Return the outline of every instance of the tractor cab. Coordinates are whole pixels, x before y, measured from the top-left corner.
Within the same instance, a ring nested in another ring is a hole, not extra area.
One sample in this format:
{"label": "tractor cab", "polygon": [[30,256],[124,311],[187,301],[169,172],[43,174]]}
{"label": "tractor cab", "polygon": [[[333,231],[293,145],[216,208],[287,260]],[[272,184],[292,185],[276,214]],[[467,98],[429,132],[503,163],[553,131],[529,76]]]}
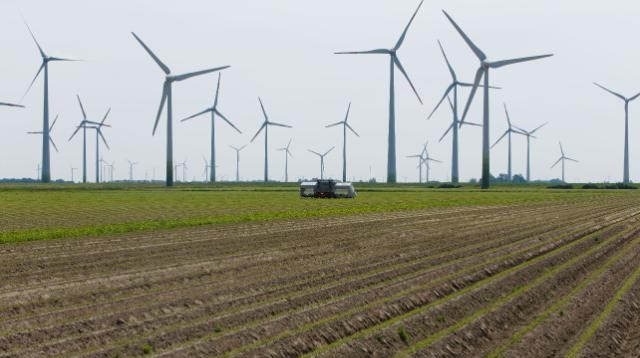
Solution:
{"label": "tractor cab", "polygon": [[345,183],[330,179],[313,179],[315,180],[301,182],[300,187],[300,197],[325,198],[355,198],[357,194],[352,184],[350,183]]}

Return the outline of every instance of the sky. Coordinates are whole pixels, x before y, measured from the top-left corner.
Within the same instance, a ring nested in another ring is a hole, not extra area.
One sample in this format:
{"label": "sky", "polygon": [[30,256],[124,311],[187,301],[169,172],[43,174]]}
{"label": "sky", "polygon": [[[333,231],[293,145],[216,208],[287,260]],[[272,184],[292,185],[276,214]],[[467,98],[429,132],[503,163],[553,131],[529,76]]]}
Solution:
{"label": "sky", "polygon": [[[295,127],[269,130],[270,179],[284,179],[284,155],[276,150],[292,139],[289,179],[319,177],[320,160],[307,149],[323,152],[336,145],[325,161],[325,176],[341,178],[342,130],[324,126],[342,120],[351,101],[350,123],[361,136],[348,136],[348,179],[386,178],[389,85],[388,56],[378,55],[357,56],[333,55],[335,51],[392,48],[418,4],[418,0],[267,0],[182,0],[83,1],[7,0],[0,17],[2,57],[0,61],[0,102],[19,102],[42,61],[25,25],[26,20],[47,54],[84,60],[50,64],[50,113],[61,118],[51,134],[61,152],[52,151],[52,178],[70,179],[71,167],[81,168],[82,136],[67,140],[82,117],[75,96],[81,96],[90,120],[99,121],[109,107],[111,111],[104,133],[112,150],[102,151],[106,162],[115,162],[114,179],[129,178],[127,159],[139,163],[133,172],[136,179],[164,178],[166,115],[162,119],[155,137],[152,132],[165,75],[132,37],[134,30],[175,74],[230,64],[222,75],[219,109],[243,131],[241,135],[222,122],[217,123],[218,180],[235,178],[235,153],[228,145],[246,145],[264,120],[257,100],[260,95],[271,120]],[[451,112],[444,105],[430,121],[426,119],[451,80],[436,42],[440,39],[460,79],[471,82],[479,62],[440,10],[446,10],[491,60],[552,53],[552,58],[497,69],[491,73],[491,83],[503,89],[491,92],[491,140],[497,139],[507,127],[502,103],[507,103],[513,123],[528,130],[549,121],[532,142],[532,179],[560,178],[560,167],[550,168],[560,155],[558,144],[561,140],[567,155],[581,162],[567,164],[567,181],[621,181],[623,168],[624,102],[594,86],[594,80],[629,97],[640,92],[640,51],[632,42],[639,29],[640,4],[636,1],[526,0],[426,0],[420,10],[398,55],[424,102],[421,106],[405,80],[396,72],[397,181],[418,181],[417,160],[405,157],[419,152],[427,140],[431,156],[443,162],[432,164],[431,180],[447,181],[450,177],[451,137],[438,141],[451,122]],[[178,120],[213,105],[217,74],[210,74],[174,84],[174,159],[188,163],[187,179],[203,180],[204,156],[208,157],[210,142],[210,119],[206,116],[182,123]],[[41,154],[41,138],[25,132],[42,130],[43,84],[42,76],[22,101],[26,109],[0,107],[0,177],[35,177]],[[463,127],[460,139],[460,172],[462,181],[481,176],[481,128]],[[240,173],[242,180],[262,179],[264,144],[262,135],[241,152]],[[640,145],[637,141],[640,100],[630,105],[630,171],[632,181],[640,181]],[[513,173],[526,172],[526,139],[517,135],[513,139]],[[494,175],[507,172],[507,141],[492,149],[491,171]],[[88,178],[95,179],[95,135],[88,135]],[[482,122],[482,96],[475,97],[467,120]],[[462,104],[469,92],[461,91]]]}

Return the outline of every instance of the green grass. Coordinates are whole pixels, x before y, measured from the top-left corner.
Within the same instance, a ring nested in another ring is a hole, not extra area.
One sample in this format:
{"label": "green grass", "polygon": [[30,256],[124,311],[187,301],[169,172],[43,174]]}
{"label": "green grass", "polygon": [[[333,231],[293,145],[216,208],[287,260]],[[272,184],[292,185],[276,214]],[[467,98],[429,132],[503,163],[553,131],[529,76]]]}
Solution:
{"label": "green grass", "polygon": [[429,189],[416,185],[363,184],[357,187],[360,195],[354,200],[325,200],[299,199],[296,184],[271,184],[263,185],[255,184],[219,184],[211,186],[198,185],[180,186],[169,189],[156,185],[103,184],[99,185],[20,185],[14,184],[0,185],[0,243],[79,237],[207,225],[348,215],[458,206],[499,205],[590,199],[622,194],[617,192],[605,191],[601,192],[576,190],[569,192],[545,190],[537,186],[527,187],[503,186],[487,192],[471,189]]}

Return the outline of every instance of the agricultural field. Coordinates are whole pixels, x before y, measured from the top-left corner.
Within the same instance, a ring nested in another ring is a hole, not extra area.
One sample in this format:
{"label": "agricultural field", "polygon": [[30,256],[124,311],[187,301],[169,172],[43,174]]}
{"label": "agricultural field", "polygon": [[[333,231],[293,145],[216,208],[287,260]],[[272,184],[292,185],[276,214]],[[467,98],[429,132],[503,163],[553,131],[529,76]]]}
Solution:
{"label": "agricultural field", "polygon": [[28,186],[0,186],[0,357],[506,357],[639,357],[640,348],[640,194],[633,190],[552,190],[534,187],[500,187],[484,192],[473,189],[427,189],[416,186],[362,186],[355,200],[298,199],[295,185],[268,185],[180,186],[171,190],[153,186],[107,186],[102,187]]}

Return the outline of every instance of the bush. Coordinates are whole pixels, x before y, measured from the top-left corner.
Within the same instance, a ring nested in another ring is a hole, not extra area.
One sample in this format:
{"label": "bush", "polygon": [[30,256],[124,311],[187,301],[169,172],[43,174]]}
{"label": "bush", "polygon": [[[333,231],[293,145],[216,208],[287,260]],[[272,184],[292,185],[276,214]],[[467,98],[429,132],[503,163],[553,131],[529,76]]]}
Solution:
{"label": "bush", "polygon": [[602,189],[599,185],[590,183],[589,183],[582,186],[582,189]]}
{"label": "bush", "polygon": [[627,184],[621,183],[618,183],[614,184],[608,184],[604,186],[604,189],[637,189],[637,187]]}
{"label": "bush", "polygon": [[408,342],[410,338],[407,332],[406,331],[404,326],[400,326],[397,331],[400,338],[404,343],[408,343]]}
{"label": "bush", "polygon": [[458,184],[448,183],[442,183],[437,186],[437,188],[445,189],[454,188],[462,188],[462,185]]}
{"label": "bush", "polygon": [[141,348],[144,355],[147,355],[151,353],[153,349],[153,348],[149,343],[145,343]]}

